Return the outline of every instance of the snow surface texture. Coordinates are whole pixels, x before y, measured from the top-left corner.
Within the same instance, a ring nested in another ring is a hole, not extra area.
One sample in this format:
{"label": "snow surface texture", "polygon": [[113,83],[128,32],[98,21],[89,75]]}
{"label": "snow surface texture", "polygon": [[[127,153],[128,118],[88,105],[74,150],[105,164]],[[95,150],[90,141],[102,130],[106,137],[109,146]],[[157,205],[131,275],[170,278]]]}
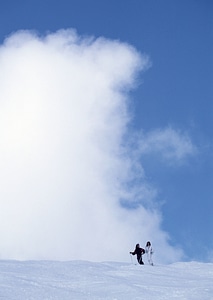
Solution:
{"label": "snow surface texture", "polygon": [[126,263],[106,262],[98,263],[82,261],[71,261],[67,262],[49,261],[0,261],[0,299],[15,300],[33,300],[58,299],[62,300],[71,299],[75,300],[82,299],[134,300],[138,299],[155,300],[179,299],[196,300],[208,300],[213,299],[213,263],[186,262],[176,263],[168,265],[158,265],[154,266],[146,265],[137,265],[133,259],[133,263]]}

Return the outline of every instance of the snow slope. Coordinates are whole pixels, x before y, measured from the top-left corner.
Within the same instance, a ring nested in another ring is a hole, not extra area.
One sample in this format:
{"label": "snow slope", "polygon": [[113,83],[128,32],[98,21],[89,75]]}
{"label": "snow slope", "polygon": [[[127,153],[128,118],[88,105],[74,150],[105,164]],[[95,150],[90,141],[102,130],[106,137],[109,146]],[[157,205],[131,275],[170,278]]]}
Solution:
{"label": "snow slope", "polygon": [[98,263],[83,261],[71,261],[67,262],[49,261],[8,261],[2,260],[0,263],[0,299],[15,300],[35,300],[56,299],[64,300],[71,299],[75,300],[84,299],[98,300],[96,299],[125,300],[143,299],[150,300],[184,299],[191,300],[208,300],[213,299],[213,263],[183,262],[167,265],[158,265],[154,266],[144,265],[142,266],[129,263],[104,262]]}

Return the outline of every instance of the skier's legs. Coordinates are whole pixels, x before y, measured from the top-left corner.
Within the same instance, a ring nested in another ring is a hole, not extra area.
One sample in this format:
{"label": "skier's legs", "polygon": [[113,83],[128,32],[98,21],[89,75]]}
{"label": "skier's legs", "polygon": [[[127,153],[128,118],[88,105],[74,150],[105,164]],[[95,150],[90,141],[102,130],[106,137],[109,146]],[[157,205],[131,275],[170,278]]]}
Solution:
{"label": "skier's legs", "polygon": [[149,264],[152,265],[153,265],[152,255],[149,251],[147,254],[147,259]]}
{"label": "skier's legs", "polygon": [[147,252],[147,258],[149,265],[150,263],[150,254],[151,253]]}
{"label": "skier's legs", "polygon": [[150,255],[149,261],[150,265],[153,265],[152,254],[151,252]]}
{"label": "skier's legs", "polygon": [[139,258],[138,256],[138,263],[143,265],[144,263],[142,260],[142,254]]}

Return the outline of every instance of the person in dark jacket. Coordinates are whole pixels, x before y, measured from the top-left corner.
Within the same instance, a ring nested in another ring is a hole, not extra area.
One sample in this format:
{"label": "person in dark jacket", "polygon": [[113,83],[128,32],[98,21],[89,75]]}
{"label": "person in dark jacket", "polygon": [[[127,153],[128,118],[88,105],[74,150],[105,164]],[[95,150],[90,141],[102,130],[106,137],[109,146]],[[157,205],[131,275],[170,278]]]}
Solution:
{"label": "person in dark jacket", "polygon": [[142,248],[141,248],[139,244],[136,244],[135,250],[132,252],[130,252],[130,254],[135,255],[136,253],[137,257],[138,263],[143,265],[144,263],[142,259],[142,256],[145,252],[146,251]]}

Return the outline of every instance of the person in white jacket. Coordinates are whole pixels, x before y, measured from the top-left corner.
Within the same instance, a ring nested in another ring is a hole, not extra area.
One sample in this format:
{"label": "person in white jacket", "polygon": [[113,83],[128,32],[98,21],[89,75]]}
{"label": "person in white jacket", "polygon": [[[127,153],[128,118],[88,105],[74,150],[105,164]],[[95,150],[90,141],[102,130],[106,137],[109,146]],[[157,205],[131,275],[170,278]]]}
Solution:
{"label": "person in white jacket", "polygon": [[146,244],[145,251],[147,254],[147,259],[149,263],[149,264],[153,266],[153,262],[152,258],[153,250],[151,244],[151,243],[149,240]]}

